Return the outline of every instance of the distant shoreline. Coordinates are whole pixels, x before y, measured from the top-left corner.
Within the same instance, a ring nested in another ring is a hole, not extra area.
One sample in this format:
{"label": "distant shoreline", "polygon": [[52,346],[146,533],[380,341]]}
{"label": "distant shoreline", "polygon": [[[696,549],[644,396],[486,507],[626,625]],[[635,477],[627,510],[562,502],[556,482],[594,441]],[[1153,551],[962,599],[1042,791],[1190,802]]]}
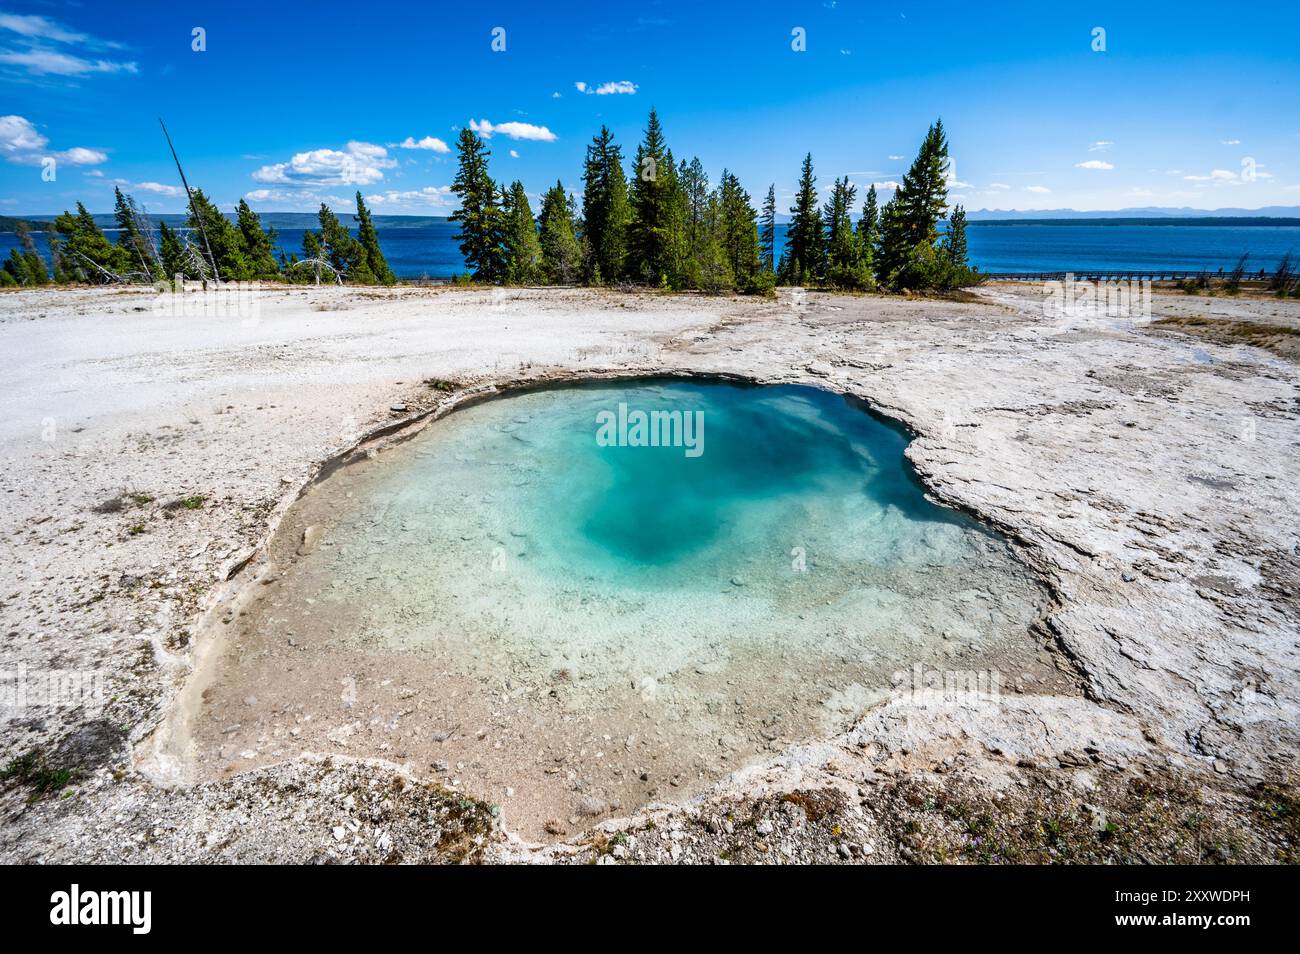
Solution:
{"label": "distant shoreline", "polygon": [[[968,219],[968,225],[974,227],[1051,226],[1120,226],[1157,227],[1161,226],[1204,227],[1300,227],[1300,217],[1262,216],[1190,216],[1186,217],[1134,216],[1111,217]],[[447,216],[397,215],[374,215],[376,227],[391,229],[420,228],[448,222]],[[317,213],[264,213],[261,218],[265,225],[276,228],[314,228],[317,224]],[[25,222],[35,231],[45,231],[56,216],[42,216],[28,217],[0,216],[0,233],[14,233],[19,222]],[[185,214],[169,213],[150,216],[156,222],[164,222],[172,227],[183,226],[189,216]],[[112,213],[95,213],[93,217],[106,232],[117,224]]]}

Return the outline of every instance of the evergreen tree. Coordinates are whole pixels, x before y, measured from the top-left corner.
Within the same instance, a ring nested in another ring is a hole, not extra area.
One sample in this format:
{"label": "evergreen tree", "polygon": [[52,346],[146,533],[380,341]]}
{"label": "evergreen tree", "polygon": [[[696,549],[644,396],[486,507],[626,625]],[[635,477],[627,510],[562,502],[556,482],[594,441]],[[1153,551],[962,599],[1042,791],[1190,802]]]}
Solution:
{"label": "evergreen tree", "polygon": [[160,269],[153,247],[151,235],[146,233],[148,223],[142,221],[142,214],[131,197],[124,195],[119,187],[115,187],[115,219],[119,231],[117,245],[125,251],[124,260],[133,271],[137,271],[151,281],[159,277]]}
{"label": "evergreen tree", "polygon": [[637,150],[630,199],[632,214],[629,242],[628,272],[633,276],[654,285],[681,286],[684,278],[686,198],[681,186],[671,151],[667,147],[656,112],[652,108],[643,140]]}
{"label": "evergreen tree", "polygon": [[583,177],[584,186],[583,207],[583,236],[586,278],[589,282],[616,281],[624,276],[627,260],[630,211],[627,184],[623,168],[621,147],[614,143],[612,133],[604,125],[587,149]]}
{"label": "evergreen tree", "polygon": [[126,253],[107,239],[83,204],[78,202],[76,215],[65,211],[54,220],[53,228],[61,240],[61,269],[64,280],[100,284],[112,282],[123,277],[130,268]]}
{"label": "evergreen tree", "polygon": [[11,250],[9,260],[4,263],[4,271],[11,276],[14,284],[28,286],[40,286],[49,283],[49,278],[44,261],[38,251],[27,222],[21,220],[16,223],[15,230],[19,245]]}
{"label": "evergreen tree", "polygon": [[241,198],[236,208],[237,227],[244,246],[246,259],[251,277],[255,279],[270,279],[279,277],[280,269],[275,257],[276,234],[274,229],[263,230],[259,217],[251,208],[245,199]]}
{"label": "evergreen tree", "polygon": [[775,271],[776,265],[775,251],[776,237],[776,197],[774,184],[771,184],[763,206],[761,217],[761,231],[760,235],[761,249],[761,262],[762,268],[768,271]]}
{"label": "evergreen tree", "polygon": [[243,235],[205,194],[201,189],[194,189],[191,194],[193,209],[186,223],[200,242],[205,234],[219,278],[223,281],[247,281],[254,277],[248,261]]}
{"label": "evergreen tree", "polygon": [[364,202],[360,191],[356,192],[358,231],[357,239],[362,248],[368,268],[376,284],[393,285],[397,280],[386,260],[379,243],[378,236],[370,211]]}
{"label": "evergreen tree", "polygon": [[699,285],[699,264],[704,258],[704,246],[711,239],[708,218],[711,198],[708,177],[699,159],[694,157],[689,165],[683,159],[677,171],[685,201],[684,234],[685,275],[684,284],[689,287]]}
{"label": "evergreen tree", "polygon": [[188,268],[184,246],[179,236],[164,222],[159,223],[159,258],[164,280],[172,282],[177,274],[185,277],[199,277],[199,276],[187,274]]}
{"label": "evergreen tree", "polygon": [[[946,211],[948,147],[941,120],[930,127],[914,161],[891,201],[894,208],[890,217],[881,216],[882,249],[880,275],[892,285],[898,282],[897,274],[907,263],[919,261],[912,252],[922,245],[932,248],[938,236],[938,224]],[[917,281],[916,268],[911,268],[911,281]]]}
{"label": "evergreen tree", "polygon": [[460,206],[449,219],[459,224],[460,230],[456,236],[460,243],[460,250],[475,279],[480,281],[499,282],[505,277],[505,260],[503,242],[503,221],[497,186],[489,174],[488,161],[491,154],[480,137],[469,128],[461,129],[458,144],[459,168],[452,189],[461,199]]}
{"label": "evergreen tree", "polygon": [[368,266],[364,249],[327,205],[322,202],[318,215],[320,225],[319,240],[319,250],[324,251],[326,260],[343,278],[346,282],[358,284],[374,284],[374,277]]}
{"label": "evergreen tree", "polygon": [[968,268],[968,258],[966,232],[966,214],[962,205],[956,205],[949,218],[948,229],[944,239],[944,250],[949,260],[955,268],[964,269]]}
{"label": "evergreen tree", "polygon": [[851,218],[851,209],[856,196],[856,187],[845,177],[834,183],[831,196],[825,207],[825,219],[828,229],[827,235],[826,276],[829,283],[835,287],[847,289],[864,287],[867,282],[861,264],[860,247],[854,233]]}
{"label": "evergreen tree", "polygon": [[878,201],[875,187],[873,183],[869,188],[857,229],[857,236],[860,260],[869,277],[872,275],[876,258],[876,251],[880,238]]}
{"label": "evergreen tree", "polygon": [[730,264],[725,246],[726,226],[723,208],[723,188],[721,184],[709,195],[702,218],[699,248],[690,268],[691,278],[695,286],[710,293],[718,293],[734,288],[735,277]]}
{"label": "evergreen tree", "polygon": [[542,254],[535,220],[522,182],[516,180],[506,194],[504,240],[506,252],[506,264],[505,281],[510,284],[527,285],[540,283],[542,276]]}
{"label": "evergreen tree", "polygon": [[757,215],[752,206],[749,194],[744,190],[736,176],[724,169],[719,186],[720,226],[720,241],[734,281],[738,287],[747,287],[751,279],[760,268]]}
{"label": "evergreen tree", "polygon": [[819,210],[811,154],[804,159],[798,191],[795,198],[795,203],[790,210],[792,218],[787,232],[786,249],[783,258],[782,282],[786,284],[814,283],[821,279],[823,268],[824,246],[823,225]]}
{"label": "evergreen tree", "polygon": [[543,275],[546,281],[556,284],[569,284],[579,279],[582,265],[580,246],[575,234],[573,204],[560,181],[544,194],[540,215],[540,242]]}

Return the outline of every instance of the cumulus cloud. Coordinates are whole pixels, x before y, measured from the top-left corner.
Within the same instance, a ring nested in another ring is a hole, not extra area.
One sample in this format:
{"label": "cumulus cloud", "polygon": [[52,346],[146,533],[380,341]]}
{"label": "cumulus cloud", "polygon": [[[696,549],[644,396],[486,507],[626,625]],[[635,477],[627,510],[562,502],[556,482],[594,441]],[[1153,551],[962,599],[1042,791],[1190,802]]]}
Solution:
{"label": "cumulus cloud", "polygon": [[366,202],[376,208],[380,208],[390,212],[395,212],[403,208],[418,208],[435,209],[452,208],[458,203],[451,186],[430,186],[417,190],[392,190],[365,196]]}
{"label": "cumulus cloud", "polygon": [[426,136],[418,141],[409,136],[400,144],[400,148],[407,149],[429,150],[442,154],[447,154],[451,150],[444,141],[436,137]]}
{"label": "cumulus cloud", "polygon": [[96,165],[107,161],[108,155],[103,151],[81,147],[75,147],[55,154],[57,158],[64,162],[75,165]]}
{"label": "cumulus cloud", "polygon": [[177,197],[185,195],[184,189],[178,185],[169,185],[151,181],[135,183],[132,187],[135,190],[148,192],[168,197]]}
{"label": "cumulus cloud", "polygon": [[498,124],[494,124],[485,119],[480,121],[471,119],[469,125],[471,129],[485,139],[489,139],[496,134],[500,134],[514,140],[524,140],[549,142],[557,140],[557,136],[546,127],[532,124],[513,121]]}
{"label": "cumulus cloud", "polygon": [[1051,189],[1047,187],[1039,185],[1032,185],[1027,187],[1026,186],[1026,191],[1037,194],[1043,194],[1050,193]]}
{"label": "cumulus cloud", "polygon": [[594,87],[582,81],[575,82],[575,87],[579,92],[591,95],[634,95],[638,90],[638,85],[627,80],[606,82]]}
{"label": "cumulus cloud", "polygon": [[108,156],[104,151],[83,147],[74,147],[60,151],[47,151],[49,140],[26,118],[18,115],[0,116],[0,156],[7,161],[18,164],[39,164],[43,159],[51,157],[71,165],[97,165],[107,161]]}
{"label": "cumulus cloud", "polygon": [[1113,164],[1100,160],[1087,160],[1087,161],[1076,163],[1075,166],[1077,168],[1095,170],[1111,170],[1115,168]]}
{"label": "cumulus cloud", "polygon": [[136,62],[115,60],[93,55],[97,52],[124,48],[122,44],[97,38],[85,33],[70,29],[44,16],[11,14],[0,10],[0,60],[0,64],[17,67],[31,75],[48,75],[76,77],[97,73],[137,73]]}
{"label": "cumulus cloud", "polygon": [[289,161],[262,166],[251,174],[255,181],[271,184],[318,187],[369,185],[384,180],[384,170],[396,166],[396,160],[388,158],[386,148],[377,145],[354,140],[347,143],[344,150],[322,148],[295,154]]}

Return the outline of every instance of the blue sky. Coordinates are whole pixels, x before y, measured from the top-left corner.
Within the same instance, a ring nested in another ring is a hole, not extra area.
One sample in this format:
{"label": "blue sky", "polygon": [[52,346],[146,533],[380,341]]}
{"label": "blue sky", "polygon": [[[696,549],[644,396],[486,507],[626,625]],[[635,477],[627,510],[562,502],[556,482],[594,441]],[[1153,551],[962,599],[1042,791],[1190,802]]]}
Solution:
{"label": "blue sky", "polygon": [[[651,105],[657,108],[677,158],[699,155],[712,178],[731,168],[758,201],[773,181],[785,207],[805,151],[812,151],[820,186],[843,174],[862,185],[897,181],[932,119],[943,116],[955,162],[952,194],[972,209],[1112,209],[1137,206],[1248,207],[1300,204],[1300,4],[1038,2],[999,4],[826,0],[807,2],[468,3],[216,2],[0,2],[0,214],[57,212],[82,198],[92,211],[109,211],[116,183],[157,212],[181,212],[184,199],[156,118],[165,117],[191,180],[227,207],[245,195],[258,210],[313,210],[322,199],[342,208],[359,188],[378,212],[445,214],[453,207],[454,139],[471,122],[488,135],[497,179],[521,179],[534,196],[557,179],[578,189],[584,146],[605,122],[631,156]],[[55,158],[55,181],[44,181],[42,159]],[[206,51],[192,50],[195,27],[205,30]],[[806,34],[806,50],[791,49],[796,27]],[[497,27],[504,29],[505,51],[492,50]],[[1094,28],[1104,29],[1105,51],[1095,50]]]}

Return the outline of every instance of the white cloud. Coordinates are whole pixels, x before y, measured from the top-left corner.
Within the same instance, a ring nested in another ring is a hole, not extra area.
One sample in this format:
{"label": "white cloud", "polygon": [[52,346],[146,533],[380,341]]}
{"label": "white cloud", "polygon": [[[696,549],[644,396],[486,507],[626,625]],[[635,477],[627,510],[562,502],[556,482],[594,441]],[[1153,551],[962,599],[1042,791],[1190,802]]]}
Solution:
{"label": "white cloud", "polygon": [[417,190],[392,190],[365,196],[366,202],[387,212],[397,212],[404,208],[439,209],[452,208],[458,203],[451,186],[430,186]]}
{"label": "white cloud", "polygon": [[606,82],[594,87],[582,81],[575,82],[575,87],[580,93],[599,95],[634,95],[638,90],[638,86],[629,80]]}
{"label": "white cloud", "polygon": [[1107,151],[1114,145],[1113,141],[1099,140],[1091,144],[1088,148],[1088,152]]}
{"label": "white cloud", "polygon": [[1230,170],[1216,169],[1211,171],[1208,175],[1186,175],[1183,177],[1185,181],[1234,181],[1238,178],[1236,173]]}
{"label": "white cloud", "polygon": [[1026,187],[1025,191],[1037,194],[1043,194],[1050,193],[1051,189],[1047,187],[1039,185],[1032,185]]}
{"label": "white cloud", "polygon": [[1113,164],[1100,160],[1089,160],[1075,164],[1076,168],[1095,170],[1111,170],[1115,168]]}
{"label": "white cloud", "polygon": [[0,116],[0,156],[12,163],[35,165],[50,156],[70,165],[97,165],[107,161],[108,157],[104,151],[83,147],[75,147],[59,152],[48,152],[45,148],[49,142],[48,138],[38,131],[32,123],[24,117],[16,115]]}
{"label": "white cloud", "polygon": [[901,161],[907,158],[903,155],[889,155],[888,158],[893,161]]}
{"label": "white cloud", "polygon": [[48,143],[48,139],[37,130],[29,120],[19,115],[0,116],[0,152],[8,161],[25,161],[16,157],[37,153]]}
{"label": "white cloud", "polygon": [[450,149],[444,141],[436,137],[426,136],[418,141],[409,136],[400,144],[400,148],[407,149],[429,150],[442,154],[449,153]]}
{"label": "white cloud", "polygon": [[1225,140],[1221,140],[1221,145],[1239,145],[1242,141],[1238,139],[1227,139]]}
{"label": "white cloud", "polygon": [[900,183],[892,180],[887,181],[873,182],[871,185],[875,187],[879,191],[892,191],[896,190],[900,187]]}
{"label": "white cloud", "polygon": [[0,50],[0,63],[25,67],[28,72],[34,75],[50,74],[64,76],[79,76],[92,73],[138,72],[135,62],[115,62],[102,59],[90,60],[74,55],[43,48],[31,48],[23,51]]}
{"label": "white cloud", "polygon": [[509,154],[512,158],[516,158],[516,159],[520,157],[520,155],[516,149],[509,150]]}
{"label": "white cloud", "polygon": [[252,179],[265,183],[300,186],[345,186],[368,185],[384,180],[383,170],[397,165],[396,160],[390,159],[384,147],[356,140],[348,142],[343,151],[325,148],[295,154],[288,162],[265,165],[252,173]]}
{"label": "white cloud", "polygon": [[997,182],[989,183],[989,189],[996,190],[1008,190],[1012,187],[1008,184]]}
{"label": "white cloud", "polygon": [[561,98],[561,94],[557,91],[556,91],[551,94],[551,98],[556,99]]}
{"label": "white cloud", "polygon": [[55,154],[59,160],[73,165],[96,165],[107,161],[108,157],[106,153],[102,151],[83,147],[75,147]]}
{"label": "white cloud", "polygon": [[7,45],[0,47],[0,63],[22,68],[31,75],[81,76],[94,73],[136,73],[136,63],[82,55],[94,51],[122,49],[124,44],[100,39],[68,28],[44,16],[14,14],[0,11],[0,33],[12,35],[8,41],[18,43],[18,48]]}
{"label": "white cloud", "polygon": [[499,133],[515,140],[523,140],[551,142],[556,140],[557,136],[546,127],[525,123],[512,121],[495,125],[486,119],[479,121],[471,119],[469,124],[471,129],[485,139],[489,139],[494,135]]}
{"label": "white cloud", "polygon": [[149,181],[134,184],[133,189],[152,193],[168,197],[177,197],[185,195],[184,189],[180,186],[174,185],[168,185]]}
{"label": "white cloud", "polygon": [[18,43],[18,48],[7,45],[0,47],[0,63],[22,68],[31,75],[50,75],[76,77],[94,73],[137,73],[136,63],[83,55],[95,51],[122,49],[124,44],[100,39],[68,28],[44,16],[14,14],[0,11],[0,33],[12,35],[8,41]]}

